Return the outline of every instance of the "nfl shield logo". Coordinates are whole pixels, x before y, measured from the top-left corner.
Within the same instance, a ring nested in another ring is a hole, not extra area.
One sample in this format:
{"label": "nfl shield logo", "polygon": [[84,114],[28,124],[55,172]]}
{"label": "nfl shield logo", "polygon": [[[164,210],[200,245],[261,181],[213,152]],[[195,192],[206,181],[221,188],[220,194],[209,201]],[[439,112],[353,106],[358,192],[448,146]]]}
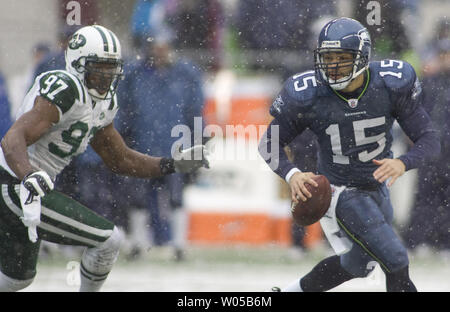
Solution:
{"label": "nfl shield logo", "polygon": [[350,99],[349,98],[348,103],[351,108],[353,108],[357,107],[358,103],[358,99]]}

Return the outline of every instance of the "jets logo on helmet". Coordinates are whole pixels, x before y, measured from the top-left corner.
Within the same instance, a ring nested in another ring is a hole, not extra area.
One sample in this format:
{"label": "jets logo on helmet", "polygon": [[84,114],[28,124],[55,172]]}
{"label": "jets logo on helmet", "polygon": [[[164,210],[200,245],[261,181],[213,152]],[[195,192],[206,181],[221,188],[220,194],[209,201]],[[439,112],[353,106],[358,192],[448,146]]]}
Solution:
{"label": "jets logo on helmet", "polygon": [[[371,49],[371,42],[370,35],[366,28],[356,20],[349,18],[338,18],[327,23],[322,29],[319,36],[317,48],[314,51],[314,57],[316,76],[320,82],[328,85],[335,90],[340,90],[344,89],[356,78],[368,68]],[[335,55],[342,55],[342,61]]]}
{"label": "jets logo on helmet", "polygon": [[86,38],[81,34],[74,34],[69,42],[68,47],[71,49],[77,49],[80,47],[84,46],[86,43]]}
{"label": "jets logo on helmet", "polygon": [[117,37],[111,30],[99,25],[85,26],[74,33],[65,52],[66,66],[66,70],[78,77],[85,85],[91,97],[97,100],[111,99],[114,95],[119,81],[123,75],[122,63],[121,46]]}

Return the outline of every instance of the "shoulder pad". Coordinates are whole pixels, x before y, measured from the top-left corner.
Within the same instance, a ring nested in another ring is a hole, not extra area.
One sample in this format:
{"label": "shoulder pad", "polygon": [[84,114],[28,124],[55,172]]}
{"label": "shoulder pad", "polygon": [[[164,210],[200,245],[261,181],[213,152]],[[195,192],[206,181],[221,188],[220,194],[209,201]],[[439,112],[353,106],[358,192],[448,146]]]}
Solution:
{"label": "shoulder pad", "polygon": [[78,78],[65,71],[59,70],[55,71],[51,71],[41,74],[39,80],[39,92],[41,96],[58,106],[64,114],[66,112],[72,107],[76,100],[85,102],[86,98],[85,92]]}
{"label": "shoulder pad", "polygon": [[289,78],[285,83],[284,88],[291,96],[299,101],[306,101],[311,99],[315,97],[317,92],[318,84],[315,73],[314,71],[308,71],[296,74]]}
{"label": "shoulder pad", "polygon": [[385,86],[389,89],[394,91],[398,91],[402,90],[406,88],[411,88],[414,84],[417,77],[414,68],[407,62],[399,60],[393,60],[387,59],[381,61],[375,62],[371,62],[370,67],[373,73],[384,82]]}
{"label": "shoulder pad", "polygon": [[293,110],[304,110],[311,106],[312,100],[317,96],[318,85],[314,71],[308,71],[294,75],[286,80],[281,91],[273,103],[270,112],[274,116],[284,113],[290,114]]}

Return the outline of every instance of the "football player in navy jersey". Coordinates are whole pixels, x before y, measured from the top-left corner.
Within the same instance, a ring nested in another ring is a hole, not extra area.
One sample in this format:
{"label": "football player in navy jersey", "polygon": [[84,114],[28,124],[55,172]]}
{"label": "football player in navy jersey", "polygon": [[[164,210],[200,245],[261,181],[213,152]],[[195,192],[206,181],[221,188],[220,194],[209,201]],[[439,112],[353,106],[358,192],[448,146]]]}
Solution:
{"label": "football player in navy jersey", "polygon": [[[314,52],[315,70],[297,74],[289,78],[270,109],[273,119],[259,146],[260,153],[274,172],[287,181],[290,186],[293,202],[305,201],[312,196],[305,186],[305,182],[317,186],[313,179],[315,174],[311,172],[302,172],[291,163],[282,149],[307,128],[316,134],[319,143],[318,164],[318,173],[326,176],[332,185],[333,194],[331,204],[327,213],[320,221],[324,232],[336,254],[321,261],[307,274],[286,287],[281,291],[327,291],[353,278],[367,276],[378,263],[386,275],[386,291],[417,291],[409,276],[409,263],[406,249],[392,227],[393,211],[387,187],[391,186],[407,170],[416,168],[440,153],[439,135],[433,129],[428,115],[421,106],[421,88],[415,72],[411,65],[403,61],[389,60],[370,62],[371,44],[370,34],[358,21],[348,18],[339,18],[326,23],[319,36],[318,47]],[[393,159],[391,131],[396,120],[415,145],[405,154]],[[281,153],[267,152],[277,144]]]}

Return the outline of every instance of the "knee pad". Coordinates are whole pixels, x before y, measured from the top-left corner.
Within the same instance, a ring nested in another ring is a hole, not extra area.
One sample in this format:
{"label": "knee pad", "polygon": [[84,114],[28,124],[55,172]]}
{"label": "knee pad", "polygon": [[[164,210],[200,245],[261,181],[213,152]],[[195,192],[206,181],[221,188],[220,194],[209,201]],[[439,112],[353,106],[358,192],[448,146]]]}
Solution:
{"label": "knee pad", "polygon": [[14,292],[18,291],[27,287],[33,282],[34,278],[29,279],[25,280],[20,280],[12,278],[7,276],[1,272],[0,273],[0,292]]}
{"label": "knee pad", "polygon": [[103,243],[96,247],[86,249],[83,254],[81,263],[80,267],[82,274],[91,279],[94,279],[100,275],[107,275],[110,271],[117,258],[121,244],[124,238],[124,234],[115,226],[110,237]]}

